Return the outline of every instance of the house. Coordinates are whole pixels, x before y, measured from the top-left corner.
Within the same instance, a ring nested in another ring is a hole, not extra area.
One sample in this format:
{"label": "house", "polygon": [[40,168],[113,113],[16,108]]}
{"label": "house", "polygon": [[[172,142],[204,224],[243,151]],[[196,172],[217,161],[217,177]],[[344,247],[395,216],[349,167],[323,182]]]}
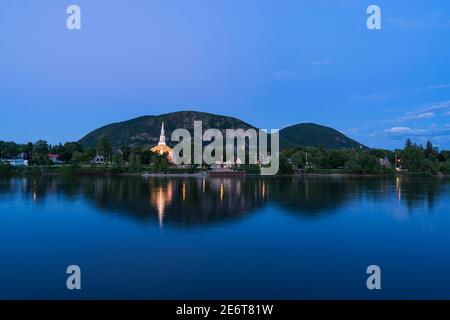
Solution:
{"label": "house", "polygon": [[8,165],[15,166],[28,166],[28,160],[20,159],[0,159],[0,162],[10,164]]}
{"label": "house", "polygon": [[12,166],[28,166],[30,158],[31,158],[29,154],[25,153],[20,153],[14,158],[16,159],[0,159],[0,163],[6,163]]}
{"label": "house", "polygon": [[392,166],[392,165],[388,158],[386,157],[384,158],[379,158],[378,160],[380,165],[386,168],[391,168]]}
{"label": "house", "polygon": [[31,155],[32,154],[23,152],[21,153],[20,154],[16,156],[16,159],[30,160],[31,159]]}
{"label": "house", "polygon": [[50,161],[54,164],[64,164],[64,161],[61,161],[59,158],[59,154],[54,154],[50,153],[49,155],[48,153],[48,157]]}
{"label": "house", "polygon": [[91,162],[91,163],[96,164],[105,164],[106,162],[105,157],[101,155],[96,155],[92,161]]}

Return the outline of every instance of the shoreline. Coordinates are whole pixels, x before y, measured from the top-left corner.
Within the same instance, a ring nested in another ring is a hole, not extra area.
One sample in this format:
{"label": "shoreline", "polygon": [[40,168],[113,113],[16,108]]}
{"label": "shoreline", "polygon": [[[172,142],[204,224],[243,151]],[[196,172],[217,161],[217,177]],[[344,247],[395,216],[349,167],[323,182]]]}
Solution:
{"label": "shoreline", "polygon": [[244,177],[238,177],[233,175],[221,177],[212,177],[207,174],[207,172],[187,173],[124,173],[102,172],[91,173],[63,172],[43,172],[17,172],[7,175],[0,175],[0,178],[38,176],[57,176],[80,177],[131,177],[154,178],[202,178],[219,179],[223,178],[230,179],[241,179],[246,177],[255,178],[290,178],[313,177],[347,178],[371,178],[394,177],[414,177],[431,178],[448,179],[450,176],[442,173],[436,174],[416,172],[403,172],[379,174],[366,174],[344,173],[313,173],[291,174],[280,174],[268,176],[265,176],[258,174],[247,173]]}
{"label": "shoreline", "polygon": [[206,177],[208,176],[203,173],[135,173],[137,174],[129,173],[123,173],[125,174],[120,174],[120,176],[128,177],[129,176],[140,176],[144,178],[153,177],[196,177],[201,178]]}

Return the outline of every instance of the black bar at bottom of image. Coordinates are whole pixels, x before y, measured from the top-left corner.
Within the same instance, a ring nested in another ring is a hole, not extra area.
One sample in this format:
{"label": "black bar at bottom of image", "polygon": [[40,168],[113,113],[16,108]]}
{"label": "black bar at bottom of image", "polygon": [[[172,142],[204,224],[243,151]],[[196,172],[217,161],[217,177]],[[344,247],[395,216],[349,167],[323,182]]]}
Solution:
{"label": "black bar at bottom of image", "polygon": [[[412,314],[417,317],[421,313],[429,318],[431,312],[436,312],[440,310],[447,310],[450,306],[450,301],[349,301],[345,300],[341,301],[277,301],[264,300],[260,301],[132,301],[103,300],[97,301],[90,300],[86,301],[0,301],[0,307],[2,311],[10,311],[17,315],[23,313],[53,315],[85,316],[98,313],[104,315],[109,314],[119,317],[129,318],[158,319],[293,319],[307,318],[311,314],[318,316],[354,315],[364,319],[367,315],[384,317],[394,310],[403,315]],[[66,310],[62,314],[60,310]]]}

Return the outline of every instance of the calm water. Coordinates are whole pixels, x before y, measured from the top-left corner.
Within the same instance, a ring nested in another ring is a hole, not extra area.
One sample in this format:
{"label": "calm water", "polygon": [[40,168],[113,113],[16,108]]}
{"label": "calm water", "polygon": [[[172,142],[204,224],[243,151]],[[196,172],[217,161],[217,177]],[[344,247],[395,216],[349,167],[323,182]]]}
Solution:
{"label": "calm water", "polygon": [[[397,298],[450,298],[450,185],[447,180],[401,178],[248,178],[244,180],[183,178],[78,178],[49,177],[33,179],[0,179],[0,298],[70,298],[228,299]],[[75,292],[66,290],[66,267],[73,263],[82,268],[82,291]],[[366,289],[366,267],[373,264],[382,268],[382,290],[377,293]]]}

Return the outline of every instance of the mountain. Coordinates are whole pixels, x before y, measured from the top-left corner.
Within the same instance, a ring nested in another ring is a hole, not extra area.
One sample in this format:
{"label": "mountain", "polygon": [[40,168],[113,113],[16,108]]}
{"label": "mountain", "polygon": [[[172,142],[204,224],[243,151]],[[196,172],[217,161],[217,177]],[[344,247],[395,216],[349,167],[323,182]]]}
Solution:
{"label": "mountain", "polygon": [[[193,127],[194,121],[202,121],[204,130],[211,128],[221,129],[224,133],[224,129],[236,129],[240,128],[246,130],[251,128],[256,129],[254,126],[236,118],[195,111],[182,111],[155,116],[144,116],[122,122],[110,124],[95,130],[82,138],[79,142],[84,148],[95,148],[98,140],[102,136],[106,136],[111,142],[114,148],[118,148],[123,145],[138,146],[153,146],[158,144],[161,127],[161,123],[164,122],[165,128],[165,133],[169,145],[173,146],[175,144],[170,142],[170,138],[172,131],[178,128],[183,128],[189,130],[193,136]],[[280,145],[281,149],[303,146],[321,147],[328,149],[353,148],[359,148],[361,144],[351,139],[334,129],[320,125],[308,123],[309,124],[299,124],[285,128],[280,131]]]}
{"label": "mountain", "polygon": [[350,149],[353,148],[357,149],[362,146],[365,150],[367,148],[358,142],[349,138],[335,129],[311,123],[302,123],[285,128],[280,131],[280,149],[292,148],[300,146],[305,147],[310,146],[328,149],[339,149],[346,148]]}
{"label": "mountain", "polygon": [[117,148],[123,145],[138,146],[153,146],[158,143],[161,129],[162,122],[164,122],[166,136],[168,145],[174,145],[170,143],[170,137],[173,130],[180,128],[189,130],[193,137],[193,129],[194,121],[202,121],[204,130],[211,128],[224,129],[230,128],[235,129],[241,128],[245,130],[255,127],[236,118],[201,112],[189,111],[183,111],[154,116],[144,116],[122,122],[107,125],[96,130],[83,137],[79,142],[83,147],[92,148],[96,146],[98,139],[102,136],[106,136],[111,142],[113,147]]}

